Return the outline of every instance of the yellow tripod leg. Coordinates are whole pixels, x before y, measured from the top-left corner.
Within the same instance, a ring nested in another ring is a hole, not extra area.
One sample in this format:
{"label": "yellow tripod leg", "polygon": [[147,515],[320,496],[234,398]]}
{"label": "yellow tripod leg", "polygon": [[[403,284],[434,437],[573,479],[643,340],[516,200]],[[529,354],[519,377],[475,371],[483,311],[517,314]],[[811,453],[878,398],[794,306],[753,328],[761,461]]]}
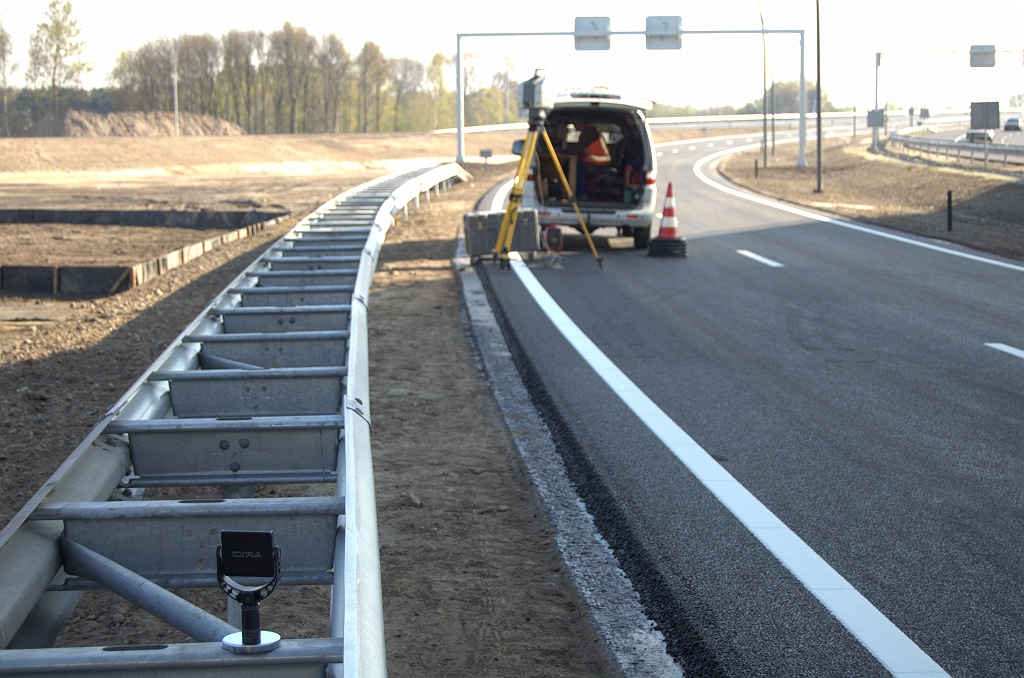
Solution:
{"label": "yellow tripod leg", "polygon": [[557,161],[557,156],[545,127],[540,130],[549,153],[552,158],[560,180],[569,197],[579,221],[582,230],[592,253],[600,268],[603,269],[602,260],[597,251],[586,224],[579,209],[577,199],[561,167],[561,163]]}
{"label": "yellow tripod leg", "polygon": [[507,262],[518,217],[518,211],[521,206],[529,169],[531,165],[536,149],[538,134],[536,130],[531,129],[528,133],[509,197],[509,204],[502,221],[495,247],[494,253],[500,256],[500,262]]}

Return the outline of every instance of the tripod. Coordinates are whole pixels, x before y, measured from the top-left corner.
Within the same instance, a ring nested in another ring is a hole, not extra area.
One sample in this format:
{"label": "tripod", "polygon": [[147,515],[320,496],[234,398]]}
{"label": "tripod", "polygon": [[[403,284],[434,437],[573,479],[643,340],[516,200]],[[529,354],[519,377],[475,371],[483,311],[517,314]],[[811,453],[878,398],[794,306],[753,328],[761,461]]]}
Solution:
{"label": "tripod", "polygon": [[537,149],[538,140],[542,138],[551,157],[561,183],[571,202],[590,249],[599,266],[603,270],[602,259],[598,254],[588,228],[580,212],[577,199],[563,171],[545,127],[546,111],[542,108],[530,108],[529,123],[529,130],[524,143],[513,185],[509,195],[509,204],[502,221],[494,251],[499,258],[503,269],[508,266],[509,253],[520,208],[522,203],[528,172]]}

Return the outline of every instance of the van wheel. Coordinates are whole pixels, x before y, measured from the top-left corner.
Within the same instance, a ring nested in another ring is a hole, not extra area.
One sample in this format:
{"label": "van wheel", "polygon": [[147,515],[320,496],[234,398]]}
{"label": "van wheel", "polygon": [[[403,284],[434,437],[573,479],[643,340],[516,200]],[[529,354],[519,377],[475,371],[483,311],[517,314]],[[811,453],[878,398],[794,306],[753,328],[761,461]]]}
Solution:
{"label": "van wheel", "polygon": [[634,230],[634,249],[646,249],[648,245],[650,232],[648,228],[638,228]]}

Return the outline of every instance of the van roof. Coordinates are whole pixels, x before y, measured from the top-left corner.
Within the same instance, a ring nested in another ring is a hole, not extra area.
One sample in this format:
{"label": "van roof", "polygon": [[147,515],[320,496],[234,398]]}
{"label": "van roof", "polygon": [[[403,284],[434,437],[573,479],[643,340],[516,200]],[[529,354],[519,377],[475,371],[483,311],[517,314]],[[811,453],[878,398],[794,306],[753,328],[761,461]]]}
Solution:
{"label": "van roof", "polygon": [[576,91],[561,93],[556,96],[555,103],[555,108],[586,107],[591,107],[622,110],[633,110],[637,109],[648,111],[653,107],[653,101],[637,97],[625,97],[603,90],[594,91]]}

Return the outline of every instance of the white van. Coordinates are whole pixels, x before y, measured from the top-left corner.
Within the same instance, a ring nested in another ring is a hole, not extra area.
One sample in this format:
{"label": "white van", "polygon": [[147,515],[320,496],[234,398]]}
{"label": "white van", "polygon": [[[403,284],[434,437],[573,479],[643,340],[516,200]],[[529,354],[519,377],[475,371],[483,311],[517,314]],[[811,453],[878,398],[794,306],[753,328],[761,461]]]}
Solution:
{"label": "white van", "polygon": [[[656,162],[652,136],[645,114],[654,104],[645,100],[627,100],[615,94],[599,92],[575,92],[557,97],[546,121],[546,130],[589,230],[605,227],[616,227],[620,235],[633,237],[635,248],[647,248],[656,200]],[[544,143],[539,141],[536,157],[524,189],[523,208],[537,209],[542,228],[549,224],[569,225],[579,229],[578,218],[560,182],[554,162]],[[512,152],[521,153],[522,142],[516,142]]]}

